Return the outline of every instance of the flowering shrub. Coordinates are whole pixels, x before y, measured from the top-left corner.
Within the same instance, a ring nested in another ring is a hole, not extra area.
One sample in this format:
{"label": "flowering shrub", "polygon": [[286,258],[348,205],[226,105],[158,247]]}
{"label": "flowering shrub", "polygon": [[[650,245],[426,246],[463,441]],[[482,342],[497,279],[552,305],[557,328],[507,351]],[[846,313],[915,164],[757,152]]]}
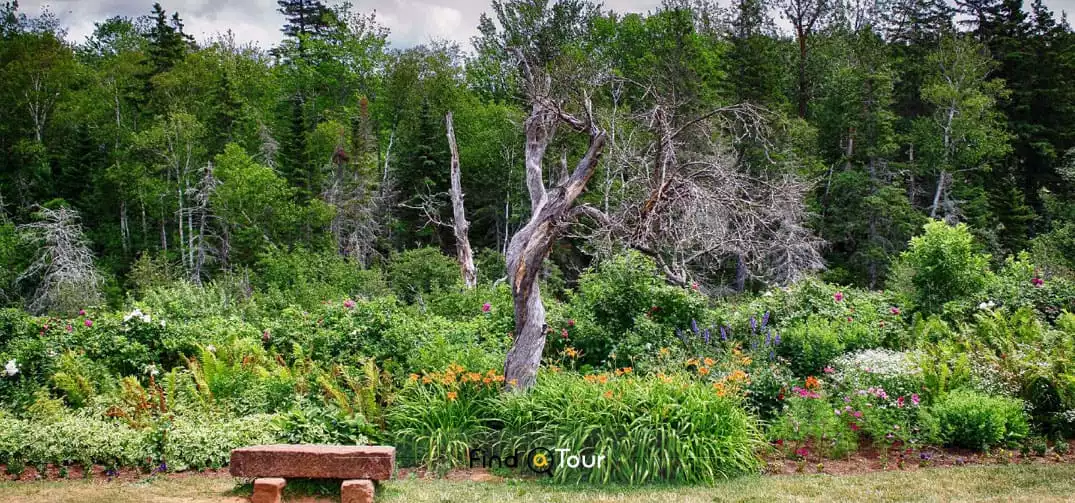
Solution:
{"label": "flowering shrub", "polygon": [[924,383],[921,369],[914,354],[883,349],[866,349],[859,351],[845,354],[833,360],[828,376],[841,391],[854,391],[874,387],[881,388],[897,395],[904,396],[916,395],[922,392]]}

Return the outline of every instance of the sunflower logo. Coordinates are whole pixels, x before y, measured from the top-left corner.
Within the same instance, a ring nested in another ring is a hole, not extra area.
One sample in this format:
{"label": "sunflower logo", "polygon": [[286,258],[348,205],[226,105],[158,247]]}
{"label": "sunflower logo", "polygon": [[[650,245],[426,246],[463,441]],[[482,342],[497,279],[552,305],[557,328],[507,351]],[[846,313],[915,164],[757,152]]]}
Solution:
{"label": "sunflower logo", "polygon": [[550,450],[538,447],[530,451],[527,457],[527,463],[530,470],[536,473],[549,473],[552,469],[551,455]]}

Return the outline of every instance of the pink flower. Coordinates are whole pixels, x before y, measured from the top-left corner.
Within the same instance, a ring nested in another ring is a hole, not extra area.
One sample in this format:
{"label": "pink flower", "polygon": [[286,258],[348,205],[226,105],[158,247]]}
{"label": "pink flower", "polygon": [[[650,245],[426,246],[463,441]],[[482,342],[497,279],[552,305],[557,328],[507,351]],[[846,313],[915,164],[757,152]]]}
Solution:
{"label": "pink flower", "polygon": [[833,297],[835,301],[836,302],[840,302],[844,299],[844,295],[842,291],[836,291]]}
{"label": "pink flower", "polygon": [[568,325],[569,327],[573,327],[577,324],[576,323],[574,319],[569,319],[568,321]]}
{"label": "pink flower", "polygon": [[858,431],[860,430],[860,426],[856,423],[852,423],[851,422],[850,427],[852,430],[853,431]]}
{"label": "pink flower", "polygon": [[80,317],[81,316],[85,316],[86,315],[86,311],[84,309],[80,309],[78,313]]}
{"label": "pink flower", "polygon": [[897,407],[899,408],[903,408],[904,406],[905,400],[903,396],[899,396],[897,400]]}
{"label": "pink flower", "polygon": [[346,308],[350,309],[354,307],[356,303],[352,300],[348,299],[343,302],[343,306]]}
{"label": "pink flower", "polygon": [[65,328],[65,331],[69,333],[73,331],[73,329],[72,325],[68,324]]}
{"label": "pink flower", "polygon": [[897,307],[892,307],[890,310],[891,314],[893,315],[897,315],[897,316],[901,314],[901,310]]}
{"label": "pink flower", "polygon": [[863,414],[861,411],[854,411],[852,415],[856,418],[862,418]]}
{"label": "pink flower", "polygon": [[920,404],[920,398],[918,394],[912,394],[911,397],[912,404],[916,406]]}
{"label": "pink flower", "polygon": [[834,414],[838,416],[842,414],[841,410],[839,409],[834,409]]}
{"label": "pink flower", "polygon": [[491,304],[487,302],[482,305],[481,310],[484,314],[490,312],[491,308]]}
{"label": "pink flower", "polygon": [[93,326],[93,322],[91,319],[87,319],[84,321],[84,325],[87,327],[91,327]]}
{"label": "pink flower", "polygon": [[568,339],[569,337],[568,331],[566,329],[562,329],[561,333],[561,337],[564,339]]}
{"label": "pink flower", "polygon": [[808,456],[809,454],[809,450],[804,447],[800,447],[800,448],[796,450],[795,454],[800,457],[804,458]]}
{"label": "pink flower", "polygon": [[853,322],[853,318],[849,316],[848,318],[847,316],[847,320],[850,324],[850,322]]}
{"label": "pink flower", "polygon": [[262,338],[263,342],[268,342],[271,338],[270,331],[267,329],[263,331]]}
{"label": "pink flower", "polygon": [[827,366],[823,369],[824,373],[829,374],[833,373],[836,371],[831,367]]}
{"label": "pink flower", "polygon": [[1035,287],[1039,288],[1043,286],[1044,281],[1039,277],[1034,277],[1031,281],[1031,282]]}

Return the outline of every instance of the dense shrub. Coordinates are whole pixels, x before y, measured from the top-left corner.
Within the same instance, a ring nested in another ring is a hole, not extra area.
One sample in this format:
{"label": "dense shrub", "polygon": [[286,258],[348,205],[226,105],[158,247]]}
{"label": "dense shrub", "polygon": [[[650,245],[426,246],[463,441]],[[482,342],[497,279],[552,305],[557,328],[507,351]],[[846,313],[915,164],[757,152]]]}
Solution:
{"label": "dense shrub", "polygon": [[965,224],[951,226],[939,221],[932,221],[924,226],[924,234],[912,239],[908,250],[901,254],[899,266],[908,271],[906,280],[910,284],[900,285],[916,308],[925,313],[942,313],[945,303],[976,298],[991,280],[992,274],[989,269],[989,256],[978,252],[973,236]]}
{"label": "dense shrub", "polygon": [[461,285],[461,277],[458,264],[453,258],[443,254],[437,249],[428,247],[410,250],[393,255],[387,269],[388,282],[392,291],[401,299],[409,303],[425,298],[428,294]]}
{"label": "dense shrub", "polygon": [[276,305],[297,304],[309,308],[323,301],[333,299],[383,296],[390,292],[379,269],[365,269],[359,264],[336,253],[316,253],[300,249],[289,252],[275,251],[261,255],[256,267],[255,285],[261,289],[266,297],[275,299]]}
{"label": "dense shrub", "polygon": [[1010,398],[990,396],[970,391],[954,391],[944,396],[928,409],[929,420],[940,441],[947,445],[986,450],[994,446],[1015,443],[1025,439],[1030,432],[1022,401]]}

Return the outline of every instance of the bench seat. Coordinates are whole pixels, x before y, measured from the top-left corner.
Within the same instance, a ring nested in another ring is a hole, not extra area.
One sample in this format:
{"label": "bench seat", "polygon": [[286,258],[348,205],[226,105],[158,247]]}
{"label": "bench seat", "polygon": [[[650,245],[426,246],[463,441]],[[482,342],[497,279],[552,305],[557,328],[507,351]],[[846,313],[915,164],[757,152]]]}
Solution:
{"label": "bench seat", "polygon": [[232,451],[229,470],[232,476],[247,478],[304,478],[352,480],[357,479],[380,481],[389,479],[395,470],[395,448],[390,446],[293,445],[278,444],[244,447]]}

